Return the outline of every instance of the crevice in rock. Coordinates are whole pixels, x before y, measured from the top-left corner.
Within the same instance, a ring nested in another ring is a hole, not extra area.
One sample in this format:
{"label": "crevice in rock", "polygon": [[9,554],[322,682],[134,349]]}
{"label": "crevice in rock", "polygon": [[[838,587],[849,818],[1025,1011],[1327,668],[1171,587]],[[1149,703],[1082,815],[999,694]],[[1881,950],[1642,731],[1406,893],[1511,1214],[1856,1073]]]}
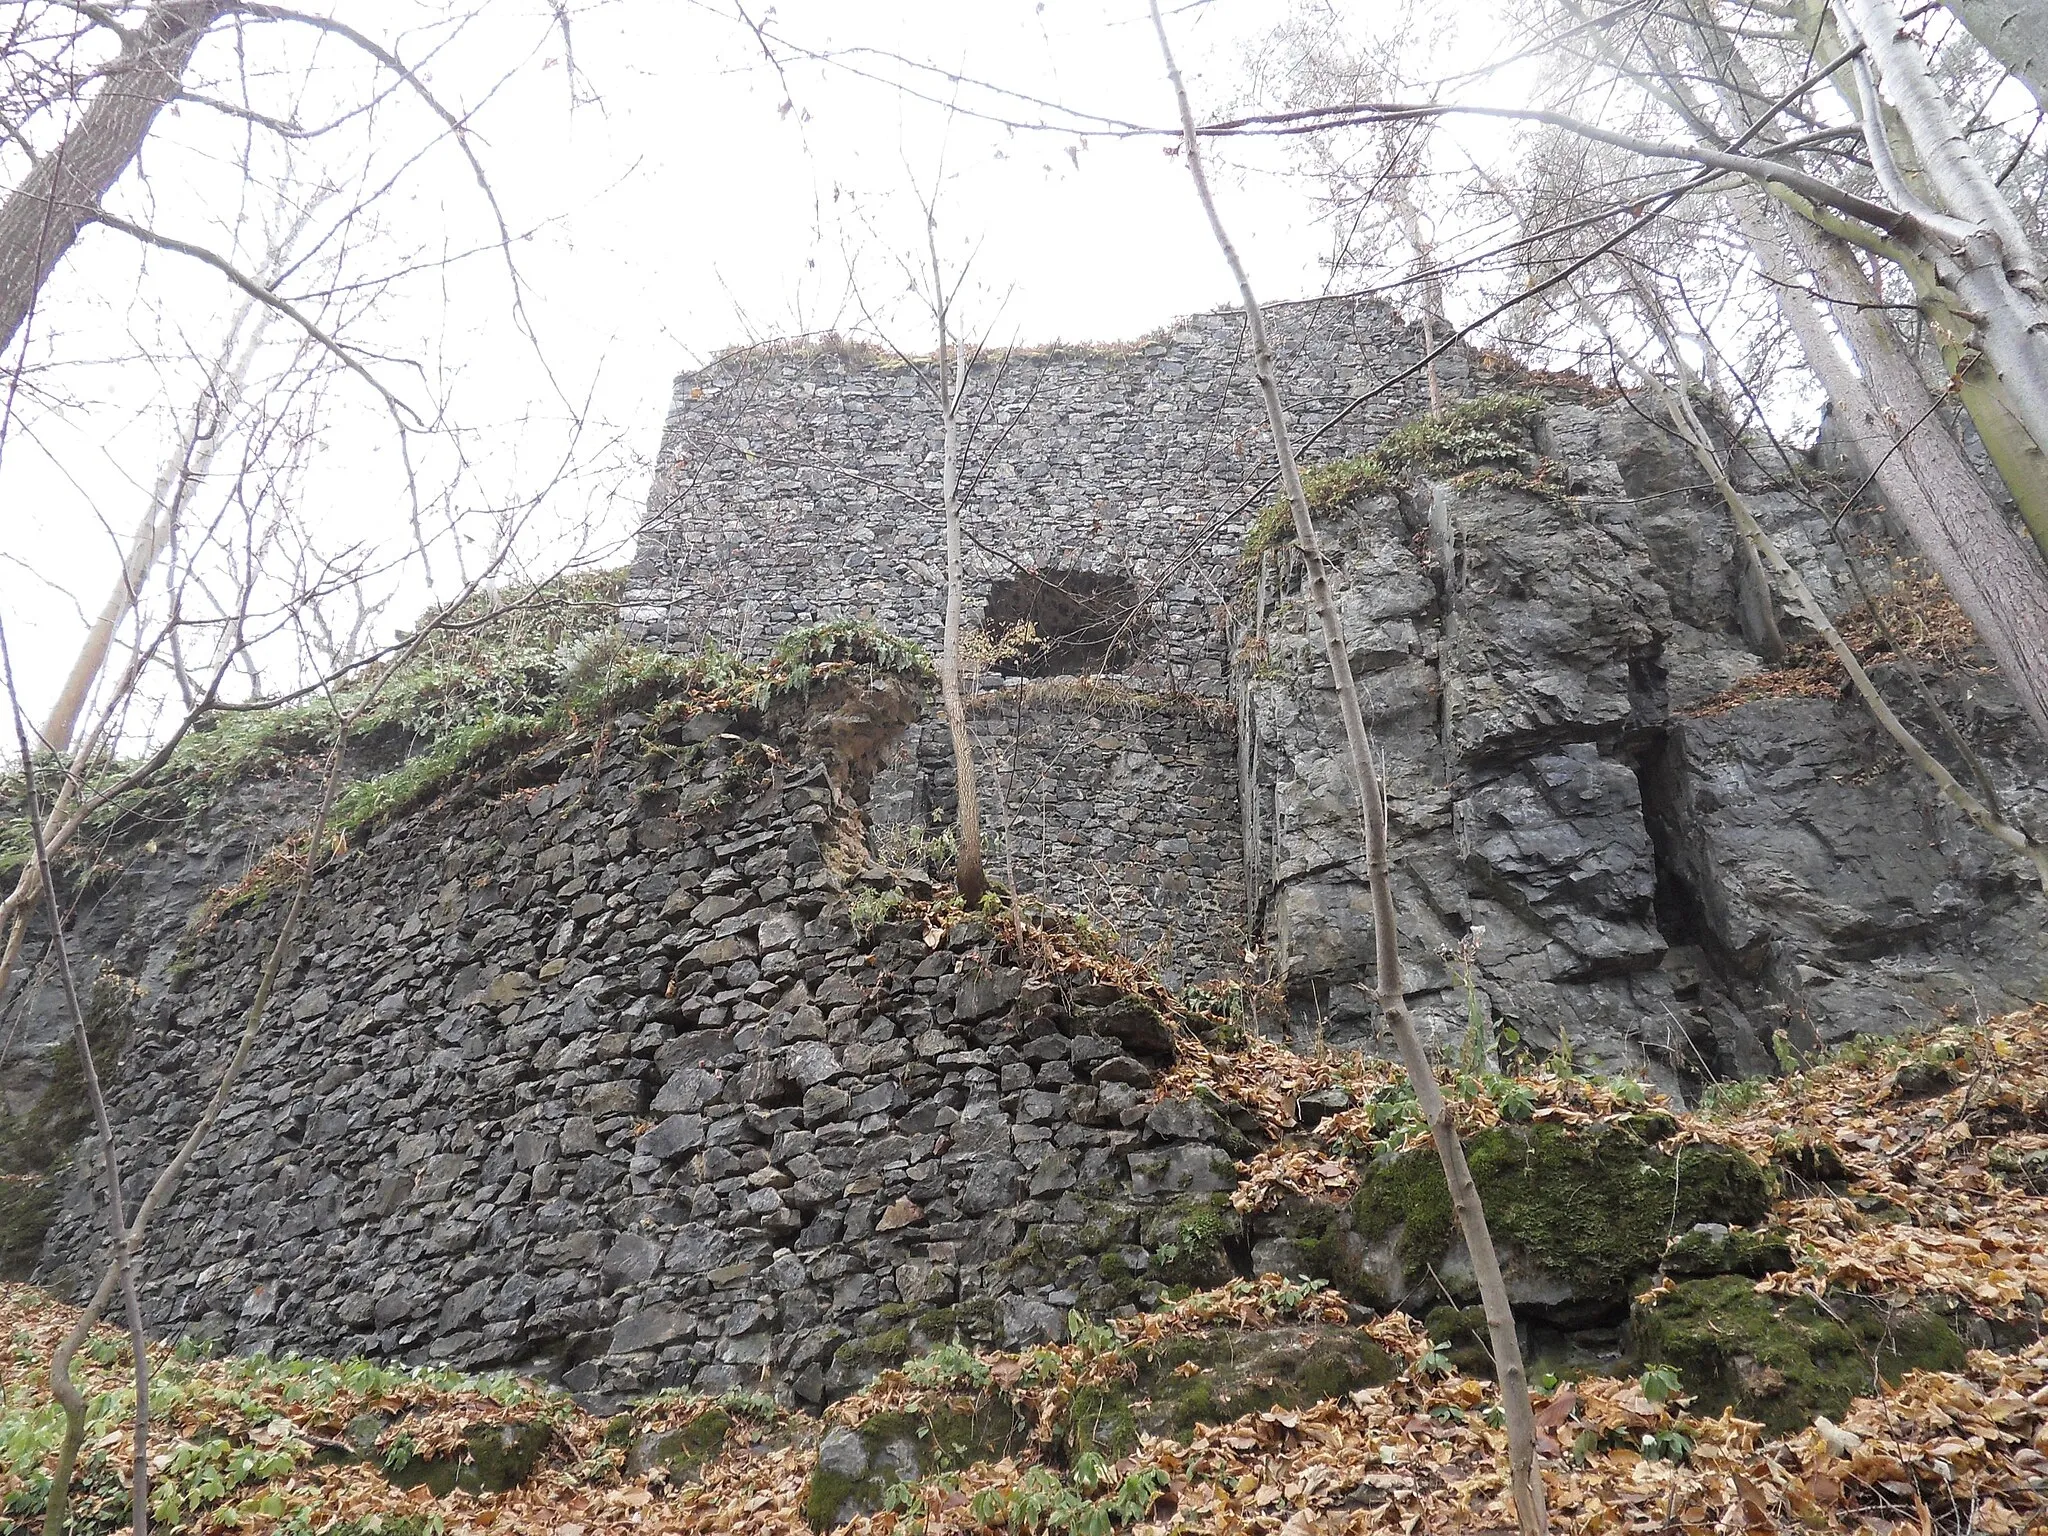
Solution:
{"label": "crevice in rock", "polygon": [[1682,783],[1685,754],[1676,729],[1662,727],[1640,734],[1626,752],[1636,772],[1645,827],[1649,835],[1654,882],[1653,922],[1671,948],[1665,963],[1685,1015],[1676,1021],[1686,1037],[1690,1059],[1683,1064],[1689,1075],[1710,1080],[1748,1076],[1769,1070],[1770,1061],[1752,1011],[1768,960],[1731,950],[1715,925],[1698,876],[1699,852]]}
{"label": "crevice in rock", "polygon": [[1654,922],[1660,932],[1671,945],[1706,948],[1714,942],[1703,899],[1689,875],[1682,798],[1678,791],[1679,749],[1669,728],[1658,728],[1647,732],[1629,753],[1641,797],[1643,819],[1649,836],[1654,877]]}

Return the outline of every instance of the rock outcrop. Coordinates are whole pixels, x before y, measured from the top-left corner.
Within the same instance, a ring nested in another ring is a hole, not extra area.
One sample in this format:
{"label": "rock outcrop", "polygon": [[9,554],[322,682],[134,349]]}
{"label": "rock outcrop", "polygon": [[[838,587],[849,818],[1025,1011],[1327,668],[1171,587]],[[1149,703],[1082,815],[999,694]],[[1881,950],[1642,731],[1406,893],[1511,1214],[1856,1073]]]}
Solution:
{"label": "rock outcrop", "polygon": [[[1464,454],[1475,421],[1497,436],[1479,472],[1427,471],[1328,508],[1338,592],[1371,722],[1387,761],[1407,985],[1441,1041],[1454,1051],[1480,1018],[1485,1039],[1650,1077],[1668,1086],[1770,1070],[1776,1031],[1795,1049],[1935,1023],[1950,1010],[2009,1008],[2039,996],[2048,974],[2048,905],[2024,866],[1971,827],[1817,665],[1772,669],[1743,627],[1755,594],[1744,591],[1729,515],[1686,458],[1626,400],[1588,405],[1568,397],[1446,417]],[[1373,1040],[1371,927],[1328,670],[1285,545],[1264,556],[1249,592],[1239,680],[1245,707],[1254,886],[1298,1038],[1346,1044]],[[1880,681],[1938,751],[1955,755],[1914,700],[1909,669],[1923,670],[2011,814],[2035,824],[2048,812],[2048,765],[2009,694],[1966,650],[1875,661]],[[1883,599],[1910,576],[1873,514],[1832,515],[1786,464],[1771,477],[1745,459],[1745,478],[1760,515],[1837,617],[1862,611],[1858,575]]]}

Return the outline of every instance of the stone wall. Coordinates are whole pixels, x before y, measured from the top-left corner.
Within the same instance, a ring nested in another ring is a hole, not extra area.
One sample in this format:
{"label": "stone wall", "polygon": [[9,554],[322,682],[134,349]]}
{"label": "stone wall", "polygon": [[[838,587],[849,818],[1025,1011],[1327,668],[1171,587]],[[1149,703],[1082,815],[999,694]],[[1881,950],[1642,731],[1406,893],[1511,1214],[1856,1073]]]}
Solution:
{"label": "stone wall", "polygon": [[[687,648],[709,639],[754,652],[792,627],[827,617],[868,617],[897,633],[936,643],[942,618],[944,527],[938,514],[940,427],[936,406],[908,367],[882,354],[828,347],[770,347],[740,350],[676,381],[623,617],[635,633]],[[1143,341],[1119,347],[1037,349],[978,362],[969,388],[964,553],[970,619],[994,582],[1023,568],[1122,572],[1156,596],[1146,641],[1127,670],[1138,685],[1221,696],[1228,678],[1217,619],[1236,584],[1235,563],[1251,508],[1264,501],[1272,460],[1261,404],[1249,381],[1242,313],[1226,311],[1188,318]],[[1287,404],[1297,437],[1327,429],[1313,456],[1341,457],[1426,407],[1427,385],[1418,374],[1356,405],[1421,357],[1421,335],[1377,301],[1335,298],[1272,307],[1273,340],[1287,360]],[[1454,396],[1464,390],[1466,361],[1447,356],[1440,381]]]}
{"label": "stone wall", "polygon": [[[1450,468],[1331,517],[1337,584],[1392,782],[1408,979],[1422,1012],[1455,1044],[1477,1007],[1503,1037],[1654,1077],[1673,1087],[1769,1067],[1775,1031],[1806,1044],[1924,1024],[1948,1010],[2028,1001],[2048,971],[2042,906],[2017,865],[1964,825],[1851,701],[1768,681],[1757,616],[1768,595],[1742,583],[1728,514],[1685,454],[1634,406],[1565,381],[1535,381],[1549,397],[1517,470],[1467,476]],[[1152,600],[1131,655],[1105,662],[1108,688],[1226,702],[1214,729],[1185,730],[1140,707],[1112,720],[1075,691],[1006,705],[1002,691],[1043,686],[991,673],[974,727],[989,766],[984,822],[1014,840],[1024,887],[1098,915],[1178,979],[1208,976],[1261,946],[1300,1039],[1373,1043],[1371,924],[1320,647],[1293,568],[1278,555],[1248,584],[1238,554],[1271,457],[1244,369],[1241,315],[1197,316],[1130,348],[1033,352],[981,372],[980,477],[968,514],[969,608],[1023,566],[1127,575]],[[907,366],[840,349],[741,352],[679,380],[627,605],[628,623],[665,643],[759,645],[783,624],[853,612],[930,639],[939,625],[938,421]],[[1277,308],[1274,330],[1300,438],[1364,403],[1307,451],[1311,463],[1370,447],[1424,408],[1420,376],[1372,396],[1419,357],[1418,339],[1384,305],[1345,298]],[[1833,526],[1794,465],[1741,459],[1740,474],[1770,527],[1838,615],[1860,601],[1847,559],[1882,593],[1901,554],[1873,518]],[[2039,818],[2048,804],[2048,766],[1995,676],[1963,652],[1920,658],[2014,814]],[[953,792],[943,730],[929,720],[909,735],[877,806],[881,831],[946,821]],[[1453,354],[1438,380],[1453,402],[1513,372]],[[1902,667],[1879,661],[1889,696],[1945,752]]]}
{"label": "stone wall", "polygon": [[[990,872],[1084,917],[1154,965],[1169,986],[1229,974],[1241,967],[1245,936],[1243,844],[1238,827],[1236,721],[1217,701],[1137,691],[1103,679],[1062,679],[978,695],[970,717],[983,783]],[[900,857],[912,847],[907,833],[951,826],[956,798],[949,736],[941,721],[913,725],[876,782],[870,820],[877,846]]]}
{"label": "stone wall", "polygon": [[[1123,652],[1081,670],[1109,677],[1116,692],[1158,696],[1109,713],[1074,694],[978,705],[975,735],[990,758],[984,821],[1014,841],[1018,882],[1029,892],[1094,914],[1176,978],[1207,977],[1240,962],[1245,940],[1235,755],[1228,723],[1197,725],[1194,700],[1224,701],[1229,689],[1230,605],[1240,584],[1239,552],[1273,464],[1261,404],[1249,381],[1241,312],[1195,315],[1127,347],[1039,349],[978,363],[970,386],[965,556],[968,620],[974,622],[997,585],[1042,573],[1124,578],[1136,600]],[[943,616],[943,526],[938,516],[940,419],[911,368],[890,356],[828,346],[744,349],[677,380],[623,616],[633,634],[686,649],[711,641],[755,653],[792,626],[857,615],[936,646]],[[1355,452],[1425,406],[1428,386],[1420,374],[1394,382],[1421,358],[1421,338],[1390,307],[1346,296],[1272,308],[1274,342],[1286,357],[1291,427],[1317,460]],[[933,719],[911,735],[885,817],[926,827],[950,815],[954,788],[943,728]],[[1458,354],[1439,363],[1439,384],[1454,395],[1466,388],[1469,360]],[[1025,684],[996,666],[982,680],[986,693]],[[989,867],[1001,879],[1014,867],[1000,856]]]}
{"label": "stone wall", "polygon": [[[298,1349],[527,1367],[599,1394],[663,1386],[765,1387],[811,1402],[913,1349],[961,1335],[1015,1343],[1054,1335],[1072,1304],[1104,1310],[1142,1298],[1142,1252],[1113,1291],[1092,1268],[1075,1278],[1049,1262],[1108,1204],[1130,1225],[1234,1182],[1213,1115],[1151,1105],[1147,1088],[1173,1048],[1156,1013],[1112,987],[1032,984],[973,920],[931,935],[918,920],[856,930],[841,865],[875,759],[917,707],[907,688],[886,681],[812,701],[780,725],[700,714],[646,742],[634,718],[495,770],[466,791],[394,823],[318,875],[304,933],[248,1074],[152,1238],[142,1294],[152,1325],[246,1349]],[[229,914],[187,946],[174,988],[146,999],[112,1091],[123,1160],[137,1192],[201,1105],[237,1034],[283,900]],[[103,1232],[90,1177],[75,1173],[45,1249],[45,1281],[76,1294]]]}

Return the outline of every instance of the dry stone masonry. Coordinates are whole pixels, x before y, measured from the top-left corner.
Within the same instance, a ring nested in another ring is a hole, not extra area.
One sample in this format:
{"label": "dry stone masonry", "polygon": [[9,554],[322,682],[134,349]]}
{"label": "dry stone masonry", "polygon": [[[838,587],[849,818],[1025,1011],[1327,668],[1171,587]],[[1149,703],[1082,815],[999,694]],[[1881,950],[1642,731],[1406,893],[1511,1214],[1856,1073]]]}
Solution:
{"label": "dry stone masonry", "polygon": [[[1451,439],[1445,464],[1327,510],[1340,600],[1392,775],[1405,958],[1416,1005],[1453,1044],[1482,1016],[1489,1034],[1681,1087],[1704,1077],[1769,1069],[1775,1032],[1800,1047],[2039,996],[2048,959],[2039,893],[1916,775],[1851,700],[1753,686],[1765,671],[1727,513],[1680,447],[1632,404],[1565,381],[1534,380],[1541,408],[1508,432],[1522,452],[1463,474]],[[1179,980],[1214,977],[1250,946],[1285,996],[1284,1023],[1301,1040],[1372,1044],[1370,920],[1325,667],[1284,541],[1250,570],[1239,557],[1272,462],[1244,365],[1241,314],[1191,318],[1132,348],[1050,350],[983,366],[967,594],[999,625],[1030,614],[1018,588],[1073,572],[1149,597],[1123,651],[1073,662],[1091,678],[988,677],[977,713],[998,874],[1096,915]],[[628,623],[664,643],[757,646],[791,622],[858,613],[928,638],[940,622],[937,419],[907,366],[843,348],[744,351],[678,380],[627,608]],[[1320,463],[1371,447],[1423,410],[1418,339],[1384,305],[1345,298],[1279,308],[1275,330],[1297,436]],[[1838,614],[1858,603],[1848,555],[1881,593],[1897,551],[1880,519],[1855,512],[1834,529],[1795,465],[1739,458],[1739,471],[1773,532]],[[1964,663],[1935,682],[2004,800],[2022,817],[2042,815],[2048,770],[1996,678]],[[909,731],[876,801],[882,841],[944,827],[953,805],[944,732],[928,721]],[[1439,387],[1451,401],[1530,385],[1486,360],[1456,354],[1439,363]],[[1881,667],[1898,702],[1911,698],[1903,669]],[[1167,707],[1185,694],[1223,702],[1222,711]]]}
{"label": "dry stone masonry", "polygon": [[[276,1023],[151,1246],[143,1297],[156,1324],[246,1350],[291,1348],[533,1368],[590,1391],[768,1386],[808,1402],[953,1335],[1018,1343],[1056,1336],[1071,1306],[1101,1311],[1139,1299],[1145,1256],[1134,1249],[1120,1289],[1049,1261],[1111,1206],[1129,1234],[1235,1183],[1225,1125],[1207,1111],[1151,1104],[1148,1090],[1173,1050],[1160,1016],[1112,987],[1032,984],[972,920],[934,943],[917,920],[859,930],[827,857],[867,771],[843,754],[900,730],[915,700],[887,679],[866,694],[812,701],[797,733],[701,714],[639,751],[636,719],[514,765],[462,795],[389,826],[323,876]],[[234,1040],[282,901],[224,919],[183,957],[182,983],[152,997],[138,1018],[114,1096],[124,1161],[140,1189],[202,1102]],[[79,1177],[48,1241],[50,1283],[76,1290],[101,1228],[91,1181]]]}
{"label": "dry stone masonry", "polygon": [[[760,714],[633,715],[520,757],[393,821],[324,870],[256,1062],[151,1244],[144,1301],[158,1325],[230,1344],[525,1367],[604,1397],[655,1387],[760,1388],[815,1404],[906,1355],[955,1339],[1016,1344],[1059,1334],[1070,1307],[1097,1315],[1263,1269],[1320,1275],[1370,1306],[1456,1268],[1418,1170],[1375,1172],[1353,1206],[1236,1213],[1227,1198],[1262,1126],[1212,1100],[1156,1092],[1176,1050],[1153,992],[1026,968],[975,919],[929,929],[877,861],[912,862],[944,835],[954,810],[950,757],[925,697],[879,672]],[[1537,400],[1324,508],[1338,593],[1389,777],[1408,984],[1443,1046],[1556,1051],[1688,1091],[1708,1077],[1770,1069],[1775,1035],[1794,1048],[2038,997],[2048,962],[2043,898],[1901,761],[1853,702],[1760,659],[1726,515],[1677,448],[1627,401],[1540,379]],[[1267,463],[1235,313],[1218,313],[1124,349],[1051,349],[984,365],[970,517],[973,602],[993,626],[1031,618],[1043,646],[991,668],[973,701],[994,876],[1065,903],[1177,983],[1247,976],[1259,1029],[1372,1049],[1371,929],[1329,680],[1284,539],[1243,560]],[[761,651],[794,624],[857,615],[929,640],[939,621],[936,422],[906,368],[844,349],[741,352],[680,380],[623,620],[661,645]],[[82,907],[79,952],[142,982],[114,1083],[116,1131],[137,1192],[201,1104],[238,1028],[281,903],[246,904],[188,929],[201,885],[239,873],[295,790],[257,785],[223,847],[147,845]],[[1634,1278],[1660,1263],[1676,1183],[1698,1182],[1697,1220],[1746,1221],[1761,1174],[1702,1163],[1652,1117],[1621,1135],[1621,1172],[1656,1171],[1657,1209],[1580,1167],[1583,1150],[1508,1129],[1491,1162],[1512,1182],[1548,1166],[1577,1194],[1568,1223],[1503,1218],[1527,1321],[1562,1333],[1618,1328]],[[1422,408],[1417,337],[1374,303],[1324,300],[1279,312],[1292,411],[1320,461],[1375,446]],[[1894,552],[1875,514],[1830,521],[1795,465],[1742,460],[1738,470],[1780,542],[1837,613],[1856,605],[1849,551],[1882,591]],[[2048,774],[1997,679],[1958,654],[1930,673],[2011,814],[2042,825]],[[73,1172],[39,1272],[75,1294],[101,1231],[90,1181]],[[1473,358],[1445,358],[1438,383],[1455,402],[1515,385]],[[7,999],[9,1030],[39,1046],[59,1034],[46,990]]]}

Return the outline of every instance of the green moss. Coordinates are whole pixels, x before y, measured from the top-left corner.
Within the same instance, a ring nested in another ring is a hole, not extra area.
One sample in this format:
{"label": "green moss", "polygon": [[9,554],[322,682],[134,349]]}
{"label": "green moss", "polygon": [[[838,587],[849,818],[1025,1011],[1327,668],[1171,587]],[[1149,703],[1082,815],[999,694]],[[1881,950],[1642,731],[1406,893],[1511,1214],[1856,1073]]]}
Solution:
{"label": "green moss", "polygon": [[1792,1270],[1794,1264],[1789,1238],[1775,1231],[1754,1232],[1737,1229],[1720,1233],[1694,1230],[1682,1234],[1672,1241],[1661,1264],[1666,1273],[1675,1276],[1738,1275],[1759,1278],[1768,1274]]}
{"label": "green moss", "polygon": [[1471,1377],[1491,1377],[1495,1370],[1484,1309],[1478,1306],[1461,1308],[1445,1305],[1431,1310],[1424,1318],[1424,1326],[1431,1340],[1440,1346],[1458,1371]]}
{"label": "green moss", "polygon": [[901,1364],[913,1353],[909,1327],[897,1326],[841,1345],[834,1357],[834,1369],[869,1375]]}
{"label": "green moss", "polygon": [[1179,1199],[1145,1222],[1143,1234],[1152,1256],[1150,1277],[1162,1285],[1200,1287],[1223,1283],[1235,1274],[1225,1244],[1242,1236],[1243,1220],[1224,1194]]}
{"label": "green moss", "polygon": [[467,1492],[504,1492],[529,1480],[554,1439],[554,1425],[544,1418],[521,1425],[484,1424],[471,1427],[465,1434],[462,1448],[450,1454],[422,1457],[413,1453],[411,1440],[403,1436],[383,1457],[382,1469],[387,1480],[400,1488],[424,1487],[437,1497],[444,1497],[459,1488]]}
{"label": "green moss", "polygon": [[1784,1133],[1773,1138],[1772,1163],[1807,1184],[1847,1182],[1852,1174],[1838,1146],[1826,1138],[1808,1134]]}
{"label": "green moss", "polygon": [[1086,1200],[1081,1203],[1081,1220],[1075,1225],[1041,1222],[1003,1258],[1001,1269],[1006,1276],[1021,1278],[1033,1276],[1046,1281],[1085,1276],[1106,1252],[1128,1245],[1138,1234],[1138,1221],[1127,1204],[1106,1200]]}
{"label": "green moss", "polygon": [[1686,1390],[1698,1398],[1697,1410],[1711,1414],[1729,1405],[1778,1434],[1799,1430],[1819,1415],[1840,1418],[1854,1396],[1871,1394],[1874,1375],[1893,1384],[1911,1369],[1956,1370],[1964,1364],[1964,1343],[1944,1318],[1920,1309],[1892,1310],[1862,1297],[1829,1296],[1826,1309],[1807,1296],[1762,1295],[1744,1277],[1724,1276],[1680,1282],[1652,1307],[1636,1306],[1630,1328],[1641,1360],[1677,1367]]}
{"label": "green moss", "polygon": [[[423,616],[422,624],[446,619],[396,673],[349,683],[330,701],[211,716],[181,740],[158,773],[90,814],[78,847],[124,847],[190,825],[230,786],[306,769],[328,751],[340,716],[358,710],[350,735],[350,759],[390,765],[341,787],[329,829],[347,840],[473,779],[477,773],[537,743],[584,733],[629,710],[648,709],[655,728],[709,709],[759,713],[785,701],[801,701],[829,678],[854,670],[899,677],[927,687],[935,674],[923,649],[862,621],[838,621],[794,631],[759,665],[712,648],[686,657],[630,642],[616,627],[624,571],[584,575],[549,587],[477,593],[458,611]],[[10,877],[28,856],[19,780],[0,777],[0,878]],[[87,797],[116,786],[133,764],[108,763],[87,777]],[[261,899],[266,890],[260,878],[237,894],[240,901]]]}
{"label": "green moss", "polygon": [[929,1349],[959,1341],[975,1344],[993,1342],[999,1334],[999,1306],[993,1298],[982,1298],[919,1311],[908,1322],[909,1343],[915,1348]]}
{"label": "green moss", "polygon": [[31,1273],[39,1260],[43,1241],[56,1216],[56,1197],[48,1175],[0,1176],[0,1279],[20,1279]]}
{"label": "green moss", "polygon": [[[1581,1127],[1500,1125],[1468,1139],[1465,1152],[1495,1237],[1513,1240],[1540,1266],[1572,1277],[1579,1289],[1626,1297],[1632,1280],[1657,1268],[1670,1235],[1706,1221],[1745,1226],[1763,1218],[1770,1196],[1761,1169],[1741,1152],[1715,1145],[1684,1146],[1674,1157],[1647,1143],[1625,1123]],[[1408,1284],[1421,1282],[1454,1240],[1454,1213],[1435,1151],[1424,1145],[1370,1165],[1351,1211],[1356,1232],[1370,1241],[1398,1232],[1396,1251]]]}
{"label": "green moss", "polygon": [[[539,1420],[520,1426],[478,1425],[466,1432],[464,1443],[474,1472],[477,1489],[484,1492],[502,1492],[521,1485],[531,1477],[554,1438],[554,1426],[546,1420]],[[467,1479],[460,1479],[461,1484],[467,1487]]]}
{"label": "green moss", "polygon": [[1185,1438],[1201,1425],[1227,1422],[1247,1414],[1304,1407],[1394,1379],[1399,1369],[1388,1353],[1363,1333],[1347,1329],[1278,1330],[1249,1334],[1226,1330],[1171,1339],[1153,1349],[1139,1371],[1134,1419],[1138,1429]]}
{"label": "green moss", "polygon": [[[25,1279],[39,1260],[43,1240],[56,1215],[56,1186],[78,1140],[91,1129],[92,1117],[76,1043],[67,1038],[55,1047],[49,1059],[49,1080],[34,1104],[18,1117],[0,1109],[0,1279]],[[87,1026],[97,1070],[103,1082],[110,1082],[116,1073],[119,1055],[132,1028],[139,990],[125,978],[104,969],[95,979],[86,997]]]}
{"label": "green moss", "polygon": [[[1521,468],[1530,457],[1527,428],[1544,410],[1540,396],[1503,393],[1460,402],[1391,431],[1376,447],[1361,455],[1304,469],[1301,483],[1311,513],[1329,512],[1360,496],[1381,495],[1414,474],[1452,475],[1468,489],[1480,484],[1506,484],[1547,497],[1562,496],[1562,489],[1546,465],[1530,475]],[[1242,552],[1245,564],[1254,564],[1265,551],[1286,545],[1295,537],[1291,510],[1285,498],[1270,501],[1256,516]]]}
{"label": "green moss", "polygon": [[705,1465],[717,1456],[724,1447],[733,1427],[732,1416],[721,1408],[712,1407],[698,1414],[682,1427],[659,1437],[652,1448],[653,1456],[666,1467],[673,1482],[695,1481]]}
{"label": "green moss", "polygon": [[838,1524],[839,1511],[850,1503],[878,1502],[881,1490],[879,1478],[858,1479],[816,1465],[813,1470],[807,1487],[803,1509],[806,1522],[814,1531],[824,1532]]}
{"label": "green moss", "polygon": [[1135,1451],[1139,1434],[1129,1395],[1115,1388],[1091,1384],[1077,1388],[1063,1418],[1059,1433],[1060,1443],[1068,1458],[1092,1451],[1114,1461]]}
{"label": "green moss", "polygon": [[815,1530],[824,1531],[839,1523],[842,1513],[878,1509],[888,1483],[957,1470],[976,1463],[1015,1454],[1029,1441],[1029,1426],[1012,1401],[1000,1393],[986,1392],[973,1397],[953,1397],[920,1410],[898,1410],[876,1414],[854,1427],[865,1455],[866,1468],[859,1476],[814,1465],[804,1503],[805,1520]]}

